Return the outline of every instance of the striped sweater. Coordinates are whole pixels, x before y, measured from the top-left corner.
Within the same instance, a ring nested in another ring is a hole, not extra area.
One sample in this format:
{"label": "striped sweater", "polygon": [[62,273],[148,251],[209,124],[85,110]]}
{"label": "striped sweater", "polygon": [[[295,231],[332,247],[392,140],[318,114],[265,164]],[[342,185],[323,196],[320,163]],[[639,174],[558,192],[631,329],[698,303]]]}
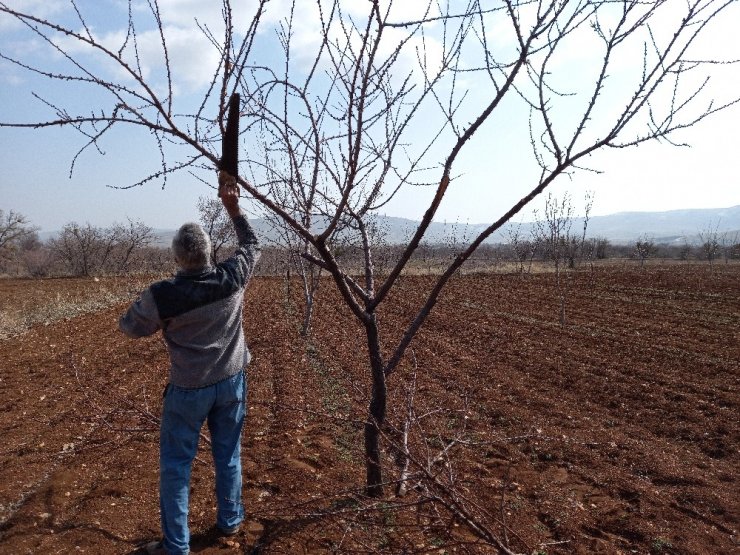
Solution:
{"label": "striped sweater", "polygon": [[119,320],[119,329],[127,335],[134,338],[152,335],[161,329],[170,354],[169,380],[171,384],[185,388],[200,388],[216,383],[239,372],[250,361],[250,354],[244,336],[242,325],[243,300],[244,292],[260,254],[257,238],[244,215],[233,218],[239,245],[233,256],[214,267],[209,266],[196,272],[179,271],[172,279],[157,282],[150,286]]}

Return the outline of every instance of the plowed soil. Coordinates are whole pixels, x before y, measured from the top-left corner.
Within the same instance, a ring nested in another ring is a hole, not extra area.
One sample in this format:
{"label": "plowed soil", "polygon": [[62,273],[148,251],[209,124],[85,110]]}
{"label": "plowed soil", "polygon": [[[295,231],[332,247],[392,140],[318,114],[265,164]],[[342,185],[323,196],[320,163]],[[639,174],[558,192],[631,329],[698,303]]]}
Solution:
{"label": "plowed soil", "polygon": [[[664,553],[729,554],[738,552],[739,485],[740,265],[648,267],[618,267],[576,272],[567,279],[565,326],[559,324],[558,295],[552,275],[477,274],[455,277],[396,373],[389,377],[389,414],[383,442],[385,479],[392,482],[400,477],[399,434],[409,415],[410,493],[397,498],[390,484],[382,500],[363,498],[362,424],[367,408],[369,383],[363,331],[333,292],[331,281],[322,284],[310,340],[299,336],[301,303],[299,283],[260,277],[251,282],[245,305],[245,330],[254,358],[249,370],[249,416],[243,439],[245,527],[229,540],[214,534],[213,473],[205,434],[193,471],[190,518],[194,553],[496,553],[485,530],[515,553]],[[140,553],[140,544],[158,537],[158,420],[168,361],[160,336],[134,341],[117,332],[117,319],[127,306],[123,303],[90,314],[35,324],[26,332],[0,342],[0,553]],[[379,315],[385,347],[391,351],[434,277],[407,277]],[[4,306],[40,296],[43,282],[3,280],[0,287]],[[100,286],[90,280],[63,280],[55,286],[83,292]]]}

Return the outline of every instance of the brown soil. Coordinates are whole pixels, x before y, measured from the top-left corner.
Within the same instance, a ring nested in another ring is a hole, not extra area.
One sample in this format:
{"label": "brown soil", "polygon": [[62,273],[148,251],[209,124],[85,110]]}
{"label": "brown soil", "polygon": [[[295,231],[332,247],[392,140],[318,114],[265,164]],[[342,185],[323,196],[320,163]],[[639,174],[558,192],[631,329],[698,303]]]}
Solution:
{"label": "brown soil", "polygon": [[[246,332],[255,360],[249,371],[250,413],[243,443],[247,521],[241,533],[229,540],[214,535],[213,472],[205,443],[194,466],[190,504],[194,553],[496,553],[480,536],[487,529],[517,553],[732,553],[738,551],[740,319],[740,265],[715,267],[621,268],[578,273],[567,280],[566,326],[558,324],[558,302],[552,275],[468,275],[455,278],[397,372],[390,378],[385,477],[391,482],[400,475],[393,448],[408,413],[408,391],[414,390],[410,444],[412,458],[436,477],[437,486],[413,463],[410,494],[397,499],[389,486],[382,501],[363,498],[362,424],[367,404],[368,377],[362,331],[325,282],[318,303],[313,336],[307,341],[299,337],[300,301],[297,283],[287,291],[284,280],[258,277],[250,286],[246,303]],[[117,332],[117,318],[126,304],[65,320],[35,324],[27,333],[0,341],[0,547],[1,553],[137,553],[142,543],[159,536],[157,488],[157,424],[167,367],[167,353],[159,336],[132,342]],[[433,278],[408,276],[379,318],[388,349],[393,345]],[[5,305],[37,297],[38,282],[3,281],[0,294]],[[62,289],[92,287],[88,281],[60,280]],[[443,505],[456,499],[456,515]]]}

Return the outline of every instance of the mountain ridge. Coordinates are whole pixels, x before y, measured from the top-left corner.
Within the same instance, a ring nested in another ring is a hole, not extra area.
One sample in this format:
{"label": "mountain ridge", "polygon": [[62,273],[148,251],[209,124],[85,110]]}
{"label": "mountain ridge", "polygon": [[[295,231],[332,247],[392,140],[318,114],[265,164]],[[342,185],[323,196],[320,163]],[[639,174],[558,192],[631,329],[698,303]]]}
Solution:
{"label": "mountain ridge", "polygon": [[[682,243],[696,244],[702,241],[700,235],[715,232],[719,234],[740,235],[740,204],[731,207],[703,209],[680,209],[665,211],[625,211],[607,215],[590,217],[587,229],[587,237],[603,237],[615,244],[629,244],[640,238],[649,238],[657,243]],[[459,222],[432,222],[422,241],[431,244],[471,241],[490,225],[484,223],[472,224]],[[407,242],[418,225],[418,221],[394,216],[376,215],[375,222],[384,241],[391,244],[399,244]],[[518,227],[521,238],[529,238],[537,223],[529,222],[509,222],[484,241],[489,244],[510,242],[510,234]],[[250,218],[251,222],[257,233],[267,243],[276,242],[277,234],[272,224],[262,218]],[[168,246],[175,231],[170,229],[155,229],[157,245]],[[583,225],[583,217],[577,217],[572,220],[571,231],[579,235]],[[54,236],[59,232],[46,232],[39,235],[44,240]]]}

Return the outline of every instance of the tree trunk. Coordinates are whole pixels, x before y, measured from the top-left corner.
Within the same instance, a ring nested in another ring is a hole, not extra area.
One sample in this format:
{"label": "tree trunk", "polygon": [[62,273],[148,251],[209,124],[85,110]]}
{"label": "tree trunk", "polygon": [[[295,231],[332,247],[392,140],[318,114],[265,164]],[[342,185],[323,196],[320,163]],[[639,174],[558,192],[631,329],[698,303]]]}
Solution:
{"label": "tree trunk", "polygon": [[300,334],[304,337],[310,336],[311,331],[311,324],[314,306],[314,300],[320,284],[320,270],[317,275],[313,267],[307,267],[302,264],[299,267],[302,280],[305,306],[303,322]]}
{"label": "tree trunk", "polygon": [[563,327],[565,326],[565,292],[561,290],[560,295],[560,299],[559,322],[562,328]]}
{"label": "tree trunk", "polygon": [[372,392],[367,421],[364,430],[364,440],[366,460],[367,481],[366,495],[373,497],[381,497],[383,493],[379,440],[380,430],[385,418],[386,410],[386,384],[381,353],[377,322],[373,314],[371,319],[365,323],[372,376]]}
{"label": "tree trunk", "polygon": [[311,323],[313,308],[313,294],[307,294],[305,297],[305,304],[304,317],[302,327],[300,332],[301,336],[306,337],[310,335],[311,327]]}

